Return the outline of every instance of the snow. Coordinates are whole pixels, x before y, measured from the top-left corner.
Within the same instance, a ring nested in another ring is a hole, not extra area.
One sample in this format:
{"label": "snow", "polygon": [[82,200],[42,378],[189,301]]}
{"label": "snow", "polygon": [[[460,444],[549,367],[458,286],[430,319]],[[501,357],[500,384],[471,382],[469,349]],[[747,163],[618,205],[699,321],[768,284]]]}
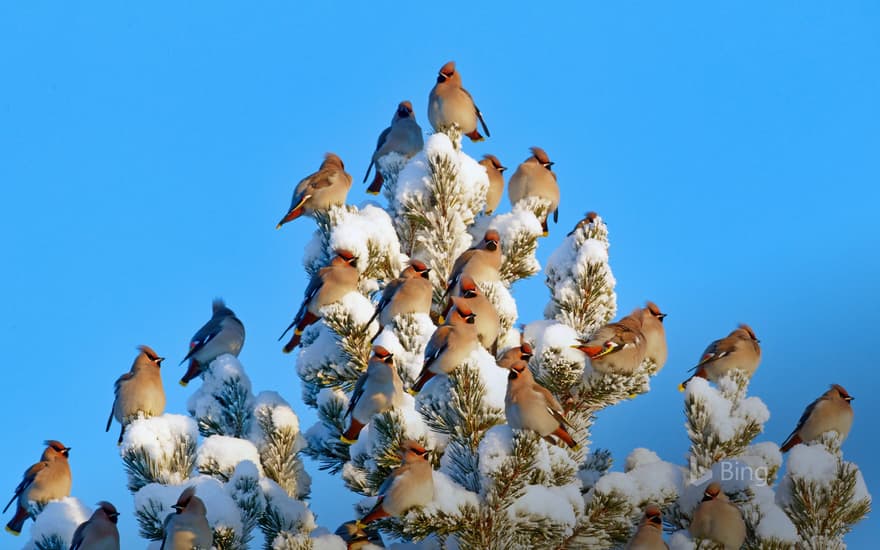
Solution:
{"label": "snow", "polygon": [[408,315],[412,321],[411,330],[406,336],[413,340],[416,344],[413,350],[407,350],[401,345],[400,338],[405,335],[399,334],[396,322],[404,316],[397,317],[391,325],[386,326],[374,341],[373,345],[379,345],[384,347],[393,354],[395,365],[400,373],[405,373],[401,378],[415,380],[421,372],[424,361],[424,351],[427,344],[436,328],[429,315],[422,313]]}
{"label": "snow", "polygon": [[761,516],[755,530],[758,537],[765,539],[773,538],[794,543],[799,542],[799,536],[793,523],[781,508],[776,504],[773,490],[765,486],[757,486],[752,489],[754,494],[753,503],[758,509]]}
{"label": "snow", "polygon": [[439,511],[447,514],[454,515],[458,514],[459,508],[466,505],[469,505],[476,509],[479,505],[479,498],[475,493],[468,491],[456,483],[448,476],[444,472],[433,471],[434,485],[434,500],[422,510],[429,515]]}
{"label": "snow", "polygon": [[[127,427],[120,451],[123,456],[128,452],[132,452],[140,448],[156,463],[166,462],[174,453],[181,439],[197,442],[198,434],[198,428],[196,422],[188,416],[170,414],[166,413],[160,416],[144,419],[138,419],[134,421]],[[178,479],[178,473],[173,473],[168,481],[172,483],[179,483],[183,478]]]}
{"label": "snow", "polygon": [[[748,422],[765,423],[769,418],[769,411],[764,403],[758,397],[750,397],[740,400],[737,407],[723,395],[721,389],[732,382],[731,377],[725,377],[719,381],[719,389],[713,388],[706,379],[695,377],[687,384],[685,395],[686,399],[694,399],[704,404],[708,411],[710,425],[720,440],[725,441],[733,439],[744,427]],[[727,389],[733,393],[732,388]]]}
{"label": "snow", "polygon": [[697,547],[686,530],[681,530],[674,533],[668,542],[669,550],[693,550]]}
{"label": "snow", "polygon": [[580,493],[577,487],[570,485],[559,487],[550,487],[542,485],[527,485],[524,490],[524,494],[509,507],[508,513],[515,522],[518,518],[527,519],[534,516],[543,517],[560,524],[567,526],[566,534],[570,533],[576,522],[575,510],[581,507],[583,503]]}
{"label": "snow", "polygon": [[545,353],[558,353],[566,360],[575,363],[584,363],[584,354],[570,346],[578,344],[578,333],[571,327],[554,320],[541,320],[530,323],[524,327],[524,339],[532,344],[536,357],[540,357]]}
{"label": "snow", "polygon": [[865,481],[862,474],[860,470],[857,470],[856,475],[856,479],[853,497],[854,501],[866,500],[870,500],[872,499],[871,495],[868,491]]}
{"label": "snow", "polygon": [[504,424],[495,426],[486,431],[478,446],[479,466],[483,487],[487,487],[491,482],[489,477],[489,473],[496,471],[512,452],[513,438],[513,431],[508,424]]}
{"label": "snow", "polygon": [[[292,433],[298,433],[300,429],[298,417],[285,399],[275,391],[262,391],[254,400],[254,416],[260,418],[265,416],[270,418],[272,424],[276,430],[286,430]],[[253,422],[249,436],[249,438],[258,448],[265,444],[265,435],[258,422]],[[299,438],[295,451],[299,450],[306,444]]]}
{"label": "snow", "polygon": [[230,354],[223,354],[212,361],[208,369],[204,372],[202,385],[188,398],[187,408],[191,415],[197,418],[204,418],[219,419],[223,417],[224,405],[214,396],[220,396],[224,391],[224,384],[230,382],[241,386],[248,395],[247,407],[251,406],[252,397],[252,388],[250,380],[244,371],[243,367],[238,358]]}
{"label": "snow", "polygon": [[638,502],[641,492],[634,478],[622,472],[610,472],[600,478],[593,488],[593,492],[600,493],[611,494],[616,493],[624,498],[631,503]]}
{"label": "snow", "polygon": [[70,546],[74,532],[79,525],[90,518],[91,513],[76,497],[66,497],[61,499],[48,502],[32,524],[30,532],[31,540],[24,548],[36,548],[36,544],[41,543],[44,539],[48,540],[54,536],[63,540],[65,549]]}
{"label": "snow", "polygon": [[645,466],[662,461],[655,452],[645,448],[635,448],[625,459],[624,471],[629,472],[641,466]]}
{"label": "snow", "polygon": [[209,471],[218,470],[227,476],[231,476],[237,465],[243,461],[250,461],[257,465],[261,464],[259,452],[255,445],[247,440],[221,435],[213,435],[204,440],[197,453],[196,463],[199,471]]}
{"label": "snow", "polygon": [[282,530],[293,531],[301,530],[307,532],[312,531],[316,526],[313,515],[303,502],[293,499],[275,482],[267,478],[262,478],[259,483],[267,502],[267,507],[275,510],[282,522]]}
{"label": "snow", "polygon": [[[313,532],[310,536],[315,549],[318,550],[347,550],[347,546],[344,540],[340,537],[331,533],[320,534],[316,536]],[[361,547],[362,550],[366,547],[373,546],[368,544],[364,547]]]}
{"label": "snow", "polygon": [[205,475],[187,479],[183,484],[165,485],[154,483],[148,484],[139,490],[134,496],[136,512],[142,510],[149,510],[156,504],[164,514],[160,513],[158,517],[163,518],[173,511],[172,507],[177,501],[181,493],[188,487],[193,486],[197,496],[205,502],[207,511],[206,516],[209,523],[213,529],[224,527],[230,528],[240,535],[243,531],[239,508],[218,479]]}
{"label": "snow", "polygon": [[377,259],[377,254],[370,254],[370,245],[374,249],[379,251],[378,257],[388,257],[392,263],[392,269],[395,274],[401,270],[404,258],[401,254],[399,242],[390,217],[385,210],[377,206],[369,204],[358,210],[341,212],[336,225],[332,229],[329,241],[330,250],[346,249],[353,252],[358,259],[357,268],[362,273],[366,270],[371,260]]}
{"label": "snow", "polygon": [[837,476],[837,459],[833,454],[829,453],[822,444],[814,445],[798,445],[790,450],[787,465],[787,475],[794,477],[816,482],[822,484],[829,483]]}

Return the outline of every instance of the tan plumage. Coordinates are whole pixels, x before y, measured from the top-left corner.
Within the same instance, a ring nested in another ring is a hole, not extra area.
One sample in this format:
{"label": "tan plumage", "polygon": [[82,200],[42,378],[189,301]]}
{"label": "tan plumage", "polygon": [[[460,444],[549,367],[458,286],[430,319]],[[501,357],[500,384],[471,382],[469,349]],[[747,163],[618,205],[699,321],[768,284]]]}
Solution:
{"label": "tan plumage", "polygon": [[531,430],[552,442],[551,435],[557,437],[572,448],[577,449],[578,445],[566,429],[570,424],[565,417],[563,408],[556,398],[545,388],[536,382],[525,361],[518,361],[513,364],[509,370],[507,391],[505,398],[505,414],[510,428],[522,430]]}
{"label": "tan plumage", "polygon": [[73,535],[70,550],[120,550],[120,540],[117,525],[119,513],[111,503],[104,501],[98,502],[98,507],[89,519],[78,526]]}
{"label": "tan plumage", "polygon": [[641,330],[646,342],[646,358],[653,360],[657,366],[658,371],[663,368],[666,362],[668,354],[665,332],[663,321],[666,316],[655,303],[648,301],[645,307],[637,310],[631,315],[635,316],[638,315],[641,325]]}
{"label": "tan plumage", "polygon": [[[423,141],[422,130],[416,122],[411,101],[402,101],[398,106],[392,119],[391,125],[382,132],[377,141],[376,149],[372,157],[363,181],[366,182],[372,167],[381,158],[390,153],[396,153],[406,158],[413,156],[423,148]],[[366,191],[371,194],[378,194],[381,189],[384,180],[377,164],[373,181]]]}
{"label": "tan plumage", "polygon": [[42,504],[69,496],[72,482],[71,472],[68,461],[70,448],[66,447],[57,440],[48,440],[40,461],[32,465],[24,472],[22,480],[15,490],[12,498],[3,510],[4,514],[17,499],[16,513],[6,526],[6,530],[15,535],[20,534],[23,524],[30,515],[30,502],[36,502]]}
{"label": "tan plumage", "polygon": [[699,362],[693,369],[695,373],[681,384],[679,389],[683,390],[687,383],[694,377],[700,377],[715,382],[733,370],[738,369],[744,372],[748,377],[752,376],[760,363],[761,353],[759,342],[754,332],[748,325],[740,324],[738,328],[733,331],[726,337],[712,342],[703,353]]}
{"label": "tan plumage", "polygon": [[806,408],[793,432],[788,437],[781,447],[782,452],[786,452],[799,443],[808,443],[817,439],[826,432],[835,430],[840,436],[841,442],[846,439],[851,428],[854,416],[854,412],[851,403],[854,398],[841,386],[833,383],[829,389]]}
{"label": "tan plumage", "polygon": [[339,438],[344,442],[350,444],[355,442],[363,426],[369,422],[373,416],[401,406],[403,399],[403,385],[396,368],[392,354],[385,348],[381,346],[375,346],[365,372],[361,374],[357,381],[345,416],[351,416],[349,426]]}
{"label": "tan plumage", "polygon": [[663,531],[661,509],[656,504],[649,504],[645,510],[643,518],[638,529],[625,548],[628,550],[668,550],[668,546],[663,540]]}
{"label": "tan plumage", "polygon": [[529,362],[534,353],[532,346],[528,342],[521,340],[520,346],[516,346],[508,349],[502,353],[500,357],[496,361],[497,365],[502,368],[509,369],[518,361],[522,361]]}
{"label": "tan plumage", "polygon": [[335,153],[327,153],[318,171],[308,176],[299,182],[293,193],[290,207],[285,215],[277,224],[276,229],[304,214],[310,215],[317,211],[327,211],[331,206],[344,204],[352,182],[352,176],[345,171],[343,161]]}
{"label": "tan plumage", "polygon": [[465,361],[472,351],[480,345],[475,325],[476,317],[473,311],[458,297],[452,297],[454,308],[444,326],[437,327],[426,347],[424,355],[425,359],[421,373],[412,388],[411,393],[420,392],[426,382],[437,374],[448,374]]}
{"label": "tan plumage", "polygon": [[719,482],[713,482],[705,490],[703,500],[696,510],[689,528],[691,535],[696,538],[712,541],[722,545],[725,550],[739,550],[746,539],[746,527],[740,510],[733,504],[729,502],[727,497],[721,490]]}
{"label": "tan plumage", "polygon": [[499,333],[499,317],[494,305],[488,299],[478,288],[473,278],[468,275],[463,275],[460,280],[459,291],[459,303],[465,303],[476,316],[475,321],[475,326],[480,344],[494,355],[496,350],[496,343]]}
{"label": "tan plumage", "polygon": [[451,270],[447,285],[446,293],[454,292],[461,277],[467,275],[477,282],[500,281],[500,270],[502,262],[500,235],[497,230],[488,230],[484,235],[483,239],[473,247],[465,251],[456,259]]}
{"label": "tan plumage", "polygon": [[411,260],[409,265],[401,273],[398,278],[389,282],[383,290],[382,296],[370,321],[371,322],[378,317],[380,328],[389,325],[395,316],[411,313],[420,313],[429,314],[431,308],[433,288],[429,279],[430,269],[422,262],[418,260]]}
{"label": "tan plumage", "polygon": [[282,339],[290,329],[295,327],[293,338],[284,346],[283,351],[287,354],[299,345],[302,333],[305,328],[321,318],[320,309],[326,306],[339,301],[349,292],[356,291],[358,286],[359,274],[356,268],[357,259],[352,252],[339,248],[328,266],[320,269],[312,278],[305,291],[304,299],[294,319],[278,339]]}
{"label": "tan plumage", "polygon": [[177,502],[173,507],[175,511],[167,516],[164,525],[165,535],[160,550],[192,550],[193,548],[208,549],[212,548],[213,533],[206,517],[206,508],[204,502],[196,496],[194,487],[189,487],[180,494]]}
{"label": "tan plumage", "polygon": [[487,137],[491,136],[480,111],[475,104],[470,94],[463,88],[460,74],[456,69],[455,62],[451,61],[442,66],[438,74],[437,82],[430,92],[428,102],[428,117],[431,125],[436,132],[442,132],[456,124],[462,134],[466,135],[474,142],[485,139],[476,128],[478,119]]}
{"label": "tan plumage", "polygon": [[479,162],[486,170],[489,182],[486,198],[485,214],[490,215],[496,210],[500,202],[503,193],[504,185],[503,173],[506,169],[495,155],[487,154]]}
{"label": "tan plumage", "polygon": [[135,359],[129,372],[122,375],[116,380],[114,388],[115,397],[107,423],[105,431],[109,431],[114,418],[121,424],[121,428],[118,443],[122,442],[126,426],[141,412],[146,417],[161,415],[164,411],[166,399],[162,383],[160,368],[164,358],[159,356],[153,349],[146,345],[138,346],[140,352]]}
{"label": "tan plumage", "polygon": [[544,199],[550,202],[548,215],[541,221],[545,236],[548,231],[547,219],[552,212],[554,218],[554,222],[558,221],[558,209],[560,197],[560,192],[555,173],[551,169],[554,163],[550,161],[545,151],[538,147],[531,147],[532,155],[519,165],[517,169],[508,182],[508,194],[511,205],[515,206],[520,200],[530,197],[536,197]]}
{"label": "tan plumage", "polygon": [[617,322],[608,324],[601,328],[585,343],[573,346],[587,355],[593,369],[604,374],[632,374],[639,368],[646,355],[646,340],[641,330],[641,322],[638,317],[628,316]]}
{"label": "tan plumage", "polygon": [[598,217],[598,213],[594,211],[590,211],[584,214],[584,218],[578,222],[575,226],[566,236],[570,236],[582,228],[586,227],[595,222]]}
{"label": "tan plumage", "polygon": [[373,509],[363,518],[358,522],[359,528],[377,519],[385,517],[399,517],[412,508],[425,506],[433,500],[434,496],[433,469],[427,458],[428,451],[417,442],[408,440],[401,444],[402,464],[390,473],[378,490],[378,500]]}

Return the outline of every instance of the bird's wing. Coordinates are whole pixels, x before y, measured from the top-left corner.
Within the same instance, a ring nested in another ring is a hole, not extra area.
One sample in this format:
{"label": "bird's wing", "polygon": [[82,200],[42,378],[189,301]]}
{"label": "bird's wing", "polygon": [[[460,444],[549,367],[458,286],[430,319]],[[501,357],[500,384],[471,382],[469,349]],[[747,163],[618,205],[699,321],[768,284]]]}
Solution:
{"label": "bird's wing", "polygon": [[129,372],[122,375],[115,381],[114,386],[114,391],[115,397],[113,402],[108,420],[106,425],[105,432],[109,430],[112,424],[116,402],[117,402],[119,394],[121,387],[125,381],[131,380],[134,376],[134,372]]}
{"label": "bird's wing", "polygon": [[547,405],[547,409],[555,419],[564,425],[571,426],[570,421],[565,417],[563,408],[556,398],[550,391],[539,384],[535,383],[533,387],[534,391],[535,391],[542,395]]}
{"label": "bird's wing", "polygon": [[279,338],[280,340],[294,327],[302,320],[308,310],[309,303],[319,292],[323,284],[323,279],[322,275],[328,273],[324,270],[330,269],[327,267],[320,269],[311,279],[304,293],[304,298],[302,303],[292,322],[285,330]]}
{"label": "bird's wing", "polygon": [[181,364],[205,347],[208,343],[222,331],[222,321],[224,317],[213,316],[203,327],[202,326],[193,337],[190,343],[190,350],[181,362]]}
{"label": "bird's wing", "polygon": [[448,347],[448,334],[453,328],[445,325],[438,328],[432,336],[425,350],[425,358],[422,370],[420,376],[429,370],[429,368],[443,352]]}
{"label": "bird's wing", "polygon": [[735,350],[735,340],[726,337],[712,342],[707,347],[703,353],[697,365],[691,370],[695,370],[705,364],[719,359],[731,353]]}
{"label": "bird's wing", "polygon": [[70,550],[77,550],[81,548],[84,540],[85,531],[91,520],[86,520],[78,526],[74,532],[71,543]]}
{"label": "bird's wing", "polygon": [[486,134],[486,137],[491,137],[490,133],[483,118],[482,114],[478,107],[474,101],[470,93],[465,89],[461,88],[464,93],[468,96],[474,106],[475,112],[480,122],[482,127]]}
{"label": "bird's wing", "polygon": [[27,469],[23,475],[23,479],[15,489],[13,497],[7,504],[3,510],[4,514],[9,507],[33,482],[38,473],[48,467],[49,467],[49,461],[42,461],[37,463],[36,463]]}
{"label": "bird's wing", "polygon": [[822,396],[812,402],[806,407],[799,420],[796,426],[789,436],[786,439],[782,446],[784,447],[798,432],[802,428],[809,418],[818,404],[822,401]]}
{"label": "bird's wing", "polygon": [[357,403],[363,394],[365,384],[367,377],[367,373],[363,372],[359,377],[356,382],[349,404],[349,405],[343,418],[348,417],[353,411]]}

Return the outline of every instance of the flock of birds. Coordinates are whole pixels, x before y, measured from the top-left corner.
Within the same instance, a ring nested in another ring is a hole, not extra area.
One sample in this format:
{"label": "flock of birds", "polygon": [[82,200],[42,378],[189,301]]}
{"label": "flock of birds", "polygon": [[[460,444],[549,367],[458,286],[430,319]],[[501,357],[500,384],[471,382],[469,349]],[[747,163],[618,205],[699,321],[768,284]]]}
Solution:
{"label": "flock of birds", "polygon": [[[561,405],[552,393],[535,381],[527,364],[534,353],[529,342],[498,352],[499,323],[497,310],[479,288],[479,282],[500,281],[501,243],[499,232],[490,229],[474,247],[459,255],[453,266],[444,297],[449,301],[425,350],[422,372],[407,391],[416,394],[435,376],[450,374],[480,345],[496,356],[498,366],[509,371],[505,405],[506,422],[515,430],[530,430],[551,441],[557,439],[573,449],[578,449]],[[631,374],[648,358],[660,369],[666,362],[667,350],[662,311],[652,301],[623,318],[600,328],[590,339],[573,347],[584,353],[592,368],[600,373]],[[401,463],[379,487],[377,504],[362,518],[343,524],[337,531],[353,549],[377,541],[375,531],[365,529],[373,520],[400,516],[412,508],[428,505],[434,498],[433,472],[428,450],[415,440],[400,442]],[[345,415],[349,422],[339,439],[351,445],[372,417],[401,405],[404,389],[392,353],[381,345],[374,345],[365,371],[358,379]],[[107,432],[114,418],[122,425],[118,441],[122,443],[126,426],[135,419],[163,414],[166,405],[160,370],[163,359],[149,346],[141,346],[131,369],[117,380]],[[3,513],[16,501],[15,515],[5,529],[18,536],[26,520],[34,515],[34,503],[41,505],[70,495],[71,473],[68,461],[70,448],[50,439],[39,461],[27,469]],[[293,327],[295,333],[283,350],[288,353],[299,345],[303,330],[320,319],[322,309],[358,288],[357,258],[351,251],[339,249],[309,282],[302,305],[284,335]],[[429,97],[429,119],[436,132],[456,127],[473,141],[482,140],[476,122],[489,134],[481,113],[464,87],[453,61],[442,66]],[[194,334],[184,360],[190,363],[179,384],[185,386],[221,354],[239,355],[245,341],[245,326],[221,300],[216,299],[211,319]],[[352,181],[339,156],[328,152],[319,170],[303,179],[295,188],[291,205],[278,227],[303,215],[323,211],[344,203]],[[386,284],[368,325],[376,320],[381,330],[400,314],[431,314],[432,294],[428,265],[414,258],[398,277]],[[742,325],[706,348],[688,381],[697,376],[716,382],[735,369],[752,377],[762,357],[758,339],[750,327]],[[793,432],[782,445],[783,452],[800,443],[815,441],[826,431],[835,431],[845,439],[853,422],[852,397],[840,385],[835,385],[807,407]],[[722,543],[727,548],[740,548],[746,535],[741,513],[716,483],[709,484],[689,528],[693,536]],[[190,486],[183,491],[166,520],[162,549],[211,548],[212,534],[206,518],[206,505]],[[392,152],[409,158],[423,148],[422,131],[415,121],[411,102],[400,102],[390,126],[381,133],[364,181],[375,163],[377,169],[368,191],[378,193],[384,181],[377,160]],[[511,205],[527,197],[540,197],[550,202],[550,212],[558,213],[559,189],[549,159],[543,150],[533,146],[531,156],[519,166],[507,184]],[[91,517],[76,529],[70,549],[119,549],[116,508],[103,500]],[[651,504],[628,548],[663,549],[661,509]],[[491,154],[481,161],[489,176],[486,213],[495,210],[502,194],[504,166]],[[590,212],[575,229],[593,222],[597,214]]]}

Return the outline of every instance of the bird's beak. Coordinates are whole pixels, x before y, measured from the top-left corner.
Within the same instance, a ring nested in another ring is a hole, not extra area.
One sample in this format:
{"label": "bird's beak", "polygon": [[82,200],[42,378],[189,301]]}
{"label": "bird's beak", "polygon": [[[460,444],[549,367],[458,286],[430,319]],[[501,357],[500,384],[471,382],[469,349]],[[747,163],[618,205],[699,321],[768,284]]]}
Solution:
{"label": "bird's beak", "polygon": [[293,219],[295,215],[294,214],[295,210],[291,210],[282,218],[276,226],[276,229],[280,229],[283,225],[289,222]]}
{"label": "bird's beak", "polygon": [[160,364],[166,359],[164,357],[160,357],[155,361]]}
{"label": "bird's beak", "polygon": [[658,315],[659,320],[663,321],[667,316],[669,314],[664,313],[660,313],[662,314]]}
{"label": "bird's beak", "polygon": [[486,248],[490,251],[494,251],[497,249],[498,245],[497,241],[492,240],[493,241],[488,241],[487,244]]}

